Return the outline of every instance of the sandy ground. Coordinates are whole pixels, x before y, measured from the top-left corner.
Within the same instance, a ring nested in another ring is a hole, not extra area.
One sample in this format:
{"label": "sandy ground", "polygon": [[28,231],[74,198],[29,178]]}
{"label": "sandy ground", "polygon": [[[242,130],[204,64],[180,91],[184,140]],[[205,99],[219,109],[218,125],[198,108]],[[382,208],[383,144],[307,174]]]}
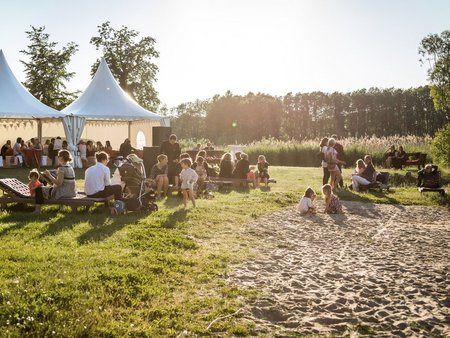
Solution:
{"label": "sandy ground", "polygon": [[234,267],[229,276],[229,281],[258,291],[258,297],[243,309],[243,320],[254,321],[257,335],[279,337],[303,335],[364,336],[450,336],[450,213],[447,209],[434,207],[387,205],[379,205],[355,202],[344,202],[344,215],[328,215],[321,213],[314,216],[301,216],[292,208],[275,213],[245,225],[245,231],[261,240],[261,244],[255,249],[256,259]]}

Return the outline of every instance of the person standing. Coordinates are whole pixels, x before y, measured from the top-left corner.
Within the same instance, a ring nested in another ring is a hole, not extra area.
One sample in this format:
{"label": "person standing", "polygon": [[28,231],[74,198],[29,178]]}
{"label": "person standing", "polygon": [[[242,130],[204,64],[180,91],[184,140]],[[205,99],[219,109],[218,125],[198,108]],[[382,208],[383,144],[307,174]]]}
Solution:
{"label": "person standing", "polygon": [[342,166],[345,162],[345,154],[343,145],[338,142],[338,136],[335,134],[331,136],[336,140],[335,146],[334,147],[337,152],[337,158],[340,162],[338,163],[338,167],[341,174],[341,178],[339,182],[339,185],[342,189],[344,184],[343,181],[342,170]]}
{"label": "person standing", "polygon": [[119,152],[120,156],[126,157],[132,153],[133,153],[137,150],[135,148],[131,146],[131,142],[127,137],[122,144],[120,146]]}
{"label": "person standing", "polygon": [[170,184],[174,184],[175,178],[177,171],[177,167],[178,159],[181,153],[181,149],[179,144],[177,141],[177,135],[173,134],[169,136],[169,140],[163,141],[160,147],[159,153],[167,156],[168,160],[168,176]]}
{"label": "person standing", "polygon": [[13,147],[13,156],[17,158],[18,161],[21,166],[24,164],[24,160],[25,158],[24,154],[22,150],[22,143],[23,141],[21,137],[18,137]]}
{"label": "person standing", "polygon": [[1,155],[3,158],[4,161],[6,159],[6,155],[9,149],[11,149],[11,140],[7,140],[6,144],[3,145],[1,149]]}
{"label": "person standing", "polygon": [[328,139],[329,138],[325,137],[321,140],[320,146],[320,150],[319,154],[321,159],[321,165],[323,169],[323,185],[327,184],[329,180],[330,176],[330,174],[328,170],[328,166],[326,160],[325,161],[325,157],[327,150],[328,146]]}

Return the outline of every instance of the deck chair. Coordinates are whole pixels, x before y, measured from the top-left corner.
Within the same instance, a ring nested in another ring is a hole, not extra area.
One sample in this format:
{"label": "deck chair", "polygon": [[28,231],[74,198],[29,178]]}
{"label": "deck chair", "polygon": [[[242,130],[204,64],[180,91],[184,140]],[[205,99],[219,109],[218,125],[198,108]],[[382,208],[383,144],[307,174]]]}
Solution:
{"label": "deck chair", "polygon": [[[0,180],[0,189],[2,192],[2,196],[0,196],[0,205],[1,209],[6,209],[7,205],[11,203],[30,204],[35,204],[35,198],[31,197],[28,186],[22,182],[14,178],[5,178]],[[109,202],[114,196],[110,196],[106,198],[91,198],[82,193],[77,193],[77,196],[72,198],[66,198],[46,200],[44,204],[49,205],[66,205],[71,207],[73,211],[76,211],[78,207],[83,206],[90,207],[97,203],[102,203],[109,208]]]}
{"label": "deck chair", "polygon": [[420,193],[427,192],[437,192],[441,194],[443,197],[445,194],[445,190],[442,184],[441,172],[438,169],[436,165],[435,167],[435,172],[428,176],[423,176],[421,180],[419,181],[421,184],[418,188],[418,189]]}

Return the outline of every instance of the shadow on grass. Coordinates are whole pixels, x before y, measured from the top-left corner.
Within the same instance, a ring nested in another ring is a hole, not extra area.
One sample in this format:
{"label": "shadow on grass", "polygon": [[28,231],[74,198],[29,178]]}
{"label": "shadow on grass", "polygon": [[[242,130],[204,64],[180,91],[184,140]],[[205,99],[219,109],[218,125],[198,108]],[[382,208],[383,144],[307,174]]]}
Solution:
{"label": "shadow on grass", "polygon": [[374,190],[369,190],[365,192],[355,192],[351,190],[341,190],[336,193],[340,199],[350,201],[357,201],[367,203],[375,203],[373,196],[378,200],[375,202],[380,202],[388,204],[392,204],[394,205],[402,203],[391,195],[395,194],[395,192],[391,190],[389,191],[383,190],[384,191]]}
{"label": "shadow on grass", "polygon": [[[174,195],[164,199],[163,203],[165,207],[170,209],[179,207],[179,206],[183,204],[183,197],[181,196]],[[161,203],[161,201],[156,202],[159,203]]]}
{"label": "shadow on grass", "polygon": [[185,220],[188,212],[186,209],[179,209],[171,214],[161,223],[161,227],[169,229],[175,228],[177,223]]}
{"label": "shadow on grass", "polygon": [[[144,213],[132,212],[125,215],[113,216],[106,212],[105,208],[101,206],[89,210],[81,209],[76,213],[71,213],[69,208],[65,207],[53,207],[47,208],[40,214],[31,214],[33,208],[25,207],[25,208],[14,205],[8,208],[8,213],[1,216],[1,223],[12,223],[0,231],[0,237],[4,236],[16,230],[19,230],[33,222],[39,222],[44,227],[43,232],[37,237],[42,238],[48,236],[54,236],[63,231],[74,228],[78,223],[86,223],[90,224],[91,228],[76,239],[81,245],[92,241],[101,241],[108,238],[128,224],[135,224],[142,218],[146,217],[150,214]],[[53,211],[56,209],[57,213],[49,213],[46,211]]]}

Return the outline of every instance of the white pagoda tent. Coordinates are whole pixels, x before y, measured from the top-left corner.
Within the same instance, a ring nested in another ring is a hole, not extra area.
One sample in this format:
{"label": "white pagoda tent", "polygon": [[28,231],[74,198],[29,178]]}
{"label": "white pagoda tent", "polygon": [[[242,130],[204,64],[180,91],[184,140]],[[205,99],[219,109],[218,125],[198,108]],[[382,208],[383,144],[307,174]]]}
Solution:
{"label": "white pagoda tent", "polygon": [[58,111],[45,105],[28,92],[26,88],[17,80],[7,62],[2,50],[0,50],[0,144],[3,145],[7,140],[11,140],[13,145],[17,137],[21,137],[26,141],[33,137],[53,136],[52,126],[58,125],[61,131],[62,122],[65,115]]}
{"label": "white pagoda tent", "polygon": [[138,147],[144,145],[151,145],[152,137],[152,127],[164,125],[167,121],[161,116],[147,110],[138,105],[129,95],[124,92],[114,78],[104,58],[101,58],[99,67],[91,82],[84,92],[71,104],[61,111],[70,119],[67,128],[72,129],[72,141],[76,145],[80,138],[96,141],[101,141],[104,145],[104,141],[109,140],[114,149],[118,149],[125,138],[129,138],[133,147]]}

